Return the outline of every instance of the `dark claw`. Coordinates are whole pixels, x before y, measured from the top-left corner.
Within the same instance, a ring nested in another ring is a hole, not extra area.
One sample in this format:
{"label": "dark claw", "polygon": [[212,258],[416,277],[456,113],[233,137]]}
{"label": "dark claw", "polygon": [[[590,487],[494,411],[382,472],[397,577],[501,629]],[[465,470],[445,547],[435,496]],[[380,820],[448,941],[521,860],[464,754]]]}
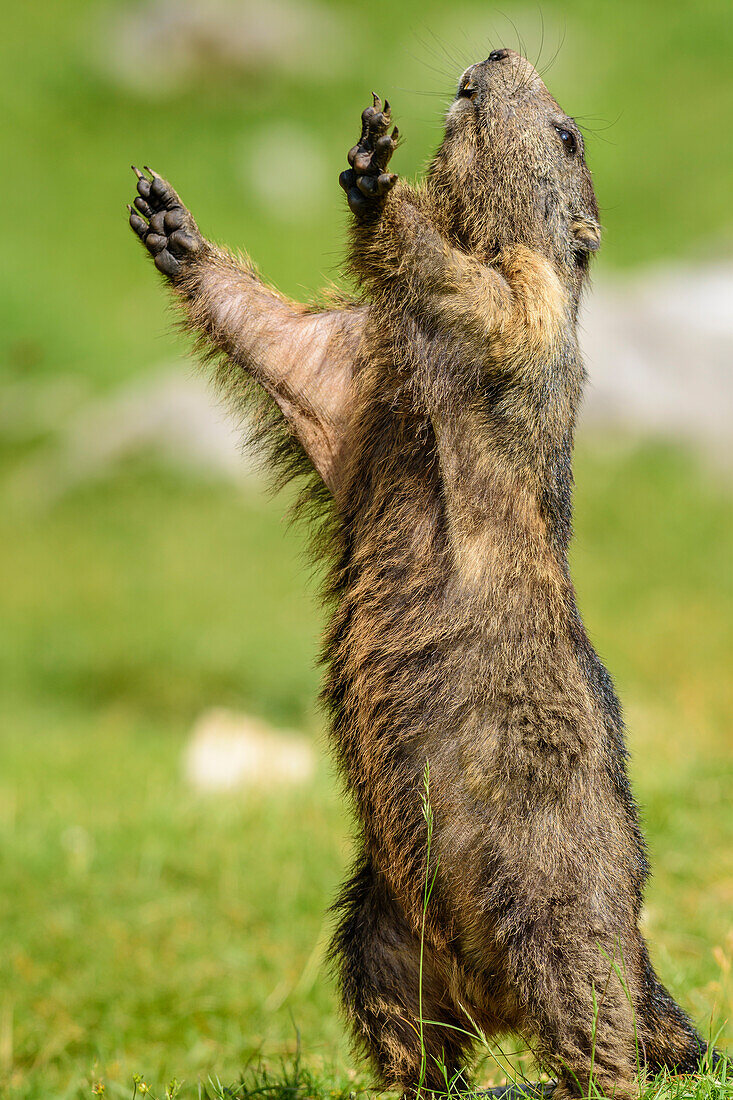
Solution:
{"label": "dark claw", "polygon": [[134,165],[131,166],[131,167],[133,171],[136,175],[138,179],[145,178],[142,172]]}
{"label": "dark claw", "polygon": [[382,110],[381,101],[380,97],[376,93],[372,92],[373,98],[373,107],[375,114],[380,112]]}
{"label": "dark claw", "polygon": [[557,1086],[556,1081],[531,1083],[527,1082],[501,1085],[493,1088],[477,1090],[476,1094],[483,1100],[550,1100]]}
{"label": "dark claw", "polygon": [[397,143],[399,136],[399,131],[397,126],[395,126],[392,131],[391,138],[393,142]]}

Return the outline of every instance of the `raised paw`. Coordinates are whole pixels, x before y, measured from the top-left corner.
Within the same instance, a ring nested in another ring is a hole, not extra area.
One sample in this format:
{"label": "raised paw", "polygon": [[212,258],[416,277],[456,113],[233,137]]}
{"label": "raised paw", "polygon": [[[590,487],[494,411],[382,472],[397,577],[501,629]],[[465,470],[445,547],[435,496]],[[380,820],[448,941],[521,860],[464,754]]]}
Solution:
{"label": "raised paw", "polygon": [[146,165],[145,170],[151,178],[133,166],[137,181],[137,195],[134,200],[134,206],[128,205],[130,225],[153,257],[157,269],[172,279],[180,275],[187,261],[203,249],[206,245],[192,216],[169,183]]}
{"label": "raised paw", "polygon": [[391,121],[391,109],[387,100],[382,108],[381,99],[373,92],[373,105],[366,108],[362,114],[362,131],[359,141],[348,153],[349,168],[340,174],[339,183],[346,193],[349,205],[353,213],[360,214],[382,202],[397,181],[398,175],[386,171],[389,161],[397,145],[399,133],[395,126],[390,136],[387,132]]}

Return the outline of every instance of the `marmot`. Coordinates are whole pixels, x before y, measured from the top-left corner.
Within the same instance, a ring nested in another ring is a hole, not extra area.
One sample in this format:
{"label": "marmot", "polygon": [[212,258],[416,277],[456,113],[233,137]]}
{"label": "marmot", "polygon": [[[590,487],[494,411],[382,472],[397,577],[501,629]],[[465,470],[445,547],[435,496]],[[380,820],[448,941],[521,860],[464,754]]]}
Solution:
{"label": "marmot", "polygon": [[[638,923],[648,866],[637,811],[628,783],[622,717],[615,690],[582,625],[568,568],[574,423],[585,375],[576,337],[579,300],[602,232],[581,130],[550,95],[533,65],[511,49],[499,49],[464,72],[446,119],[445,134],[421,186],[407,185],[388,169],[398,136],[379,98],[363,112],[361,136],[340,179],[353,215],[347,263],[361,296],[323,308],[297,306],[262,283],[250,264],[208,243],[171,186],[155,172],[140,173],[130,223],[172,285],[189,325],[218,363],[218,377],[235,400],[260,389],[273,415],[259,405],[262,433],[287,471],[313,470],[332,511],[331,621],[325,645],[325,698],[336,755],[362,827],[358,860],[340,898],[332,951],[346,1014],[385,1087],[445,1091],[446,1078],[461,1080],[476,1026],[487,1036],[517,1031],[558,1079],[556,1097],[587,1095],[591,1078],[606,1093],[624,1100],[638,1091],[638,1068],[697,1071],[707,1045],[655,975]],[[433,829],[429,874],[435,883],[422,927],[427,840],[420,789],[427,760]]]}

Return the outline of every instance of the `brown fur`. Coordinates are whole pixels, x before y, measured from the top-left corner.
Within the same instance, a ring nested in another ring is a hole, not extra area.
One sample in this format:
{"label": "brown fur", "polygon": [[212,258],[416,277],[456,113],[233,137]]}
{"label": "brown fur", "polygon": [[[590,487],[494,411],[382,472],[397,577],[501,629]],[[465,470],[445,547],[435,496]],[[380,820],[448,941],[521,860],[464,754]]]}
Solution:
{"label": "brown fur", "polygon": [[[580,135],[525,59],[501,50],[465,73],[425,184],[411,188],[385,172],[390,149],[369,179],[368,116],[343,183],[355,212],[348,265],[362,291],[362,301],[318,311],[297,307],[262,285],[249,267],[207,244],[169,185],[144,179],[132,225],[173,280],[191,326],[221,358],[220,377],[238,400],[248,377],[263,386],[281,413],[279,455],[308,457],[331,492],[335,535],[325,695],[336,753],[363,831],[356,867],[338,902],[339,922],[332,949],[348,1019],[385,1085],[414,1090],[420,1070],[417,985],[427,836],[419,797],[425,760],[429,760],[436,884],[427,915],[423,985],[427,1088],[442,1088],[441,1060],[451,1073],[464,1068],[472,1044],[460,1029],[521,1033],[559,1078],[558,1096],[587,1091],[592,1068],[598,1087],[623,1099],[637,1093],[636,1064],[695,1071],[706,1046],[654,974],[638,922],[648,864],[628,783],[622,721],[614,689],[581,624],[568,568],[574,421],[584,378],[575,325],[590,255],[599,245],[598,212]],[[188,235],[180,248],[149,195],[157,194]]]}

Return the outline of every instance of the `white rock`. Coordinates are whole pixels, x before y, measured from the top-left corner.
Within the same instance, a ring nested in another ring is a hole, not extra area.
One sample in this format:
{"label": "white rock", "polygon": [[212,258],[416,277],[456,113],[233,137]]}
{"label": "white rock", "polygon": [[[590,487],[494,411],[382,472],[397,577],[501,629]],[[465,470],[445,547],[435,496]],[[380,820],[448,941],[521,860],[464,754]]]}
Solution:
{"label": "white rock", "polygon": [[[240,482],[260,475],[257,459],[247,448],[246,429],[239,427],[204,376],[189,362],[152,368],[147,376],[130,380],[108,395],[81,400],[65,416],[57,417],[55,438],[24,464],[16,474],[12,487],[18,497],[25,492],[53,500],[78,485],[113,475],[122,462],[147,453],[172,470],[181,470],[198,477],[211,477]],[[27,433],[32,415],[42,424],[35,407],[49,403],[32,398],[33,388],[28,386],[24,397],[15,395],[19,412],[14,419]],[[4,426],[0,417],[0,432]]]}
{"label": "white rock", "polygon": [[241,445],[241,434],[225,407],[217,401],[205,377],[187,364],[151,371],[148,377],[135,379],[112,394],[91,402],[80,410],[66,427],[66,451],[70,476],[76,470],[102,469],[142,450],[152,451],[175,467],[241,477],[245,471]]}
{"label": "white rock", "polygon": [[183,761],[185,778],[196,789],[210,792],[249,788],[261,790],[304,784],[312,778],[315,767],[315,756],[312,745],[302,737],[273,730],[264,723],[244,714],[218,708],[204,712],[197,721],[185,751]]}
{"label": "white rock", "polygon": [[581,341],[590,378],[580,425],[588,435],[598,426],[609,426],[690,443],[730,467],[733,458],[733,264],[721,263],[697,268],[679,267],[651,269],[629,280],[599,279],[586,300],[581,319]]}

